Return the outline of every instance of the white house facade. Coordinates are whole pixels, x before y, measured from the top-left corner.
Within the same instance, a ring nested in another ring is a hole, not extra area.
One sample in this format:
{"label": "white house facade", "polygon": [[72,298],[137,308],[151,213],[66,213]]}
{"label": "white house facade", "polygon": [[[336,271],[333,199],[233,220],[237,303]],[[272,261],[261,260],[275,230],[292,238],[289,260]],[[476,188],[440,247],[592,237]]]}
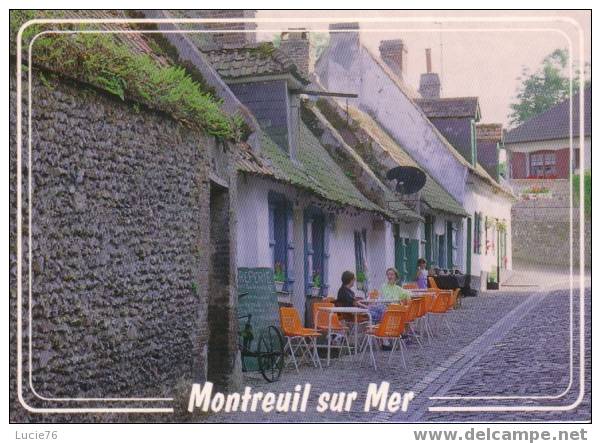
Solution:
{"label": "white house facade", "polygon": [[[404,46],[400,40],[382,42],[380,49],[381,60],[360,43],[358,24],[346,23],[330,25],[330,43],[316,63],[315,70],[319,83],[328,90],[356,93],[359,97],[347,101],[374,119],[392,139],[410,154],[413,159],[464,208],[467,218],[457,220],[423,213],[426,219],[422,225],[420,255],[435,265],[446,255],[453,254],[452,248],[456,248],[456,258],[451,263],[463,271],[477,278],[481,272],[496,273],[493,264],[502,263],[507,269],[511,269],[511,247],[505,243],[502,257],[492,257],[493,247],[489,245],[488,254],[479,247],[474,249],[474,240],[481,241],[481,237],[474,225],[480,226],[488,220],[489,230],[494,225],[505,231],[510,231],[513,196],[510,190],[491,177],[477,161],[475,154],[470,161],[455,148],[436,125],[434,119],[429,118],[417,102],[424,97],[410,89],[402,80],[406,55]],[[467,124],[468,135],[472,127],[473,149],[477,149],[475,137],[475,126],[478,116],[475,112],[473,117],[460,116]],[[496,240],[494,250],[498,252]],[[441,106],[447,105],[440,99]],[[428,80],[433,75],[425,75]],[[438,97],[430,97],[437,101]]]}

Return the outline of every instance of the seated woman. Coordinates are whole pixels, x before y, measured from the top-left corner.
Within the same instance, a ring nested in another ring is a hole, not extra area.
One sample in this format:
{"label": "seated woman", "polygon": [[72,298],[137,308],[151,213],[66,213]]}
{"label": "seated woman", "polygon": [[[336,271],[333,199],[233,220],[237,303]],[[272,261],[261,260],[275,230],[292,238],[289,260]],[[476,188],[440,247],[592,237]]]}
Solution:
{"label": "seated woman", "polygon": [[[387,280],[381,287],[379,300],[386,302],[392,302],[401,304],[405,304],[411,300],[411,293],[398,285],[397,284],[399,277],[398,271],[394,268],[391,267],[386,270],[386,276]],[[381,319],[389,303],[374,303],[369,306],[370,313],[374,322],[379,322]]]}
{"label": "seated woman", "polygon": [[387,301],[392,301],[400,303],[407,303],[411,298],[411,293],[400,286],[396,283],[399,279],[399,273],[395,268],[391,267],[386,270],[386,274],[387,282],[384,283],[381,288],[381,294],[380,299]]}

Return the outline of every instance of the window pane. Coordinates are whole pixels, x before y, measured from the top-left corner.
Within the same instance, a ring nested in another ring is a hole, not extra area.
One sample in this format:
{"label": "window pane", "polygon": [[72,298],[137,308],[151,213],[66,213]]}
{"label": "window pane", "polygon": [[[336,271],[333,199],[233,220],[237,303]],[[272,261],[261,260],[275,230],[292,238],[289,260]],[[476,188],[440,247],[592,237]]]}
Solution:
{"label": "window pane", "polygon": [[555,153],[549,153],[545,154],[545,163],[548,164],[555,164],[556,160],[556,158]]}

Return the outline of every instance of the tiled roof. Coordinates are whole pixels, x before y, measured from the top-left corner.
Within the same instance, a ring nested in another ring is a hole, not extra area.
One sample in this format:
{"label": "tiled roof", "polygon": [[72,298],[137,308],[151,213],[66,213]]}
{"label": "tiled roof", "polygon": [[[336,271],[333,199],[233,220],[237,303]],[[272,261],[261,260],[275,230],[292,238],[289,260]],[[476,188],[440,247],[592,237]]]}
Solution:
{"label": "tiled roof", "polygon": [[[349,113],[351,118],[360,124],[363,129],[366,130],[377,143],[395,162],[401,166],[412,166],[423,170],[415,160],[393,140],[385,130],[370,116],[354,107],[349,107]],[[426,172],[426,183],[421,192],[421,198],[430,207],[437,210],[463,216],[467,214],[461,205],[439,184]]]}
{"label": "tiled roof", "polygon": [[[515,128],[507,132],[505,138],[505,144],[570,138],[570,99],[568,98],[544,112],[531,118]],[[591,136],[591,86],[584,89],[584,132],[585,136]],[[572,98],[572,108],[573,112],[572,127],[574,137],[578,137],[580,121],[580,95],[578,91]]]}
{"label": "tiled roof", "polygon": [[254,153],[249,145],[245,143],[240,143],[236,146],[240,147],[235,152],[236,167],[238,171],[247,172],[245,173],[274,177],[274,170],[272,165],[261,156]]}
{"label": "tiled roof", "polygon": [[234,79],[269,75],[290,74],[304,85],[308,84],[309,80],[300,72],[292,61],[285,53],[274,47],[272,43],[264,42],[259,44],[247,45],[243,47],[235,48],[227,48],[211,50],[202,50],[203,54],[206,55],[209,61],[223,79]]}
{"label": "tiled roof", "polygon": [[425,115],[429,118],[467,117],[478,119],[480,114],[479,110],[478,97],[454,97],[452,98],[426,99],[423,98],[415,99],[415,103],[421,108]]}

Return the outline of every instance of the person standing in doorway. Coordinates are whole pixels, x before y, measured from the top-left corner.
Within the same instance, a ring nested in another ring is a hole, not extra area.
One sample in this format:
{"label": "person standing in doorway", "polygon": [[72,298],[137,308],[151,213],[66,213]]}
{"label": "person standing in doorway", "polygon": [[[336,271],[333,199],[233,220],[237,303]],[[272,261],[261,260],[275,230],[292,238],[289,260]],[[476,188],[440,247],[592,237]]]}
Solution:
{"label": "person standing in doorway", "polygon": [[417,270],[416,277],[417,285],[419,289],[427,289],[428,285],[428,276],[427,263],[425,259],[421,258],[417,260]]}

